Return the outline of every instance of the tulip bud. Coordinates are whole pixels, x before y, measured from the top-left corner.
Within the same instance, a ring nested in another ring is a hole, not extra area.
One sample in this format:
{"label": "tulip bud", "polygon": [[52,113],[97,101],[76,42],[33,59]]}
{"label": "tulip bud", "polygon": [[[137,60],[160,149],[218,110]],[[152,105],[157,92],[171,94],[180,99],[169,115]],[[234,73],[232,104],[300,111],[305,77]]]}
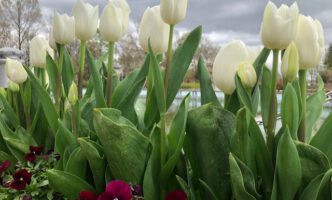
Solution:
{"label": "tulip bud", "polygon": [[19,61],[8,58],[7,57],[5,67],[8,78],[12,81],[18,84],[24,83],[27,79],[27,73],[23,66]]}
{"label": "tulip bud", "polygon": [[78,90],[76,85],[74,81],[73,81],[71,85],[69,90],[68,97],[69,103],[73,106],[75,105],[78,100]]}
{"label": "tulip bud", "polygon": [[282,75],[284,80],[291,82],[295,80],[299,69],[299,59],[298,50],[294,42],[291,42],[291,43],[287,48],[282,58],[281,69]]}
{"label": "tulip bud", "polygon": [[147,8],[144,13],[140,24],[139,31],[139,40],[141,47],[145,50],[143,51],[148,52],[148,44],[150,38],[150,42],[153,52],[157,54],[166,52],[168,47],[169,30],[169,26],[164,22],[162,20],[160,16],[160,6],[156,6],[151,8],[149,7]]}
{"label": "tulip bud", "polygon": [[221,48],[216,57],[213,65],[213,69],[212,73],[213,77],[213,82],[220,90],[229,95],[233,93],[236,87],[235,84],[235,76],[241,63],[245,62],[249,63],[253,63],[257,55],[256,53],[246,47],[246,45],[242,41],[236,40],[227,44],[222,48]]}
{"label": "tulip bud", "polygon": [[187,1],[189,0],[161,0],[160,3],[160,13],[162,18],[164,22],[168,24],[173,25],[177,24],[184,20],[184,19],[186,15],[187,5]]}
{"label": "tulip bud", "polygon": [[299,18],[298,29],[298,33],[295,39],[295,43],[298,48],[299,58],[300,69],[307,69],[315,67],[319,64],[325,52],[324,41],[324,34],[323,29],[321,24],[318,20],[314,20],[308,16],[308,17],[301,15]]}
{"label": "tulip bud", "polygon": [[93,6],[87,3],[84,3],[80,0],[78,0],[73,9],[72,13],[75,18],[75,31],[76,37],[82,41],[86,41],[90,39],[94,36],[97,31],[98,22],[99,18],[99,13],[98,6],[93,7]]}
{"label": "tulip bud", "polygon": [[126,0],[110,0],[109,4],[105,7],[101,16],[100,21],[99,28],[102,39],[107,41],[110,42],[115,42],[119,40],[124,36],[128,29],[129,23],[129,16],[131,11],[129,5],[128,5]]}
{"label": "tulip bud", "polygon": [[299,15],[299,11],[298,6],[296,2],[290,7],[283,4],[280,8],[277,8],[274,3],[273,4],[270,0],[265,9],[264,14],[263,20],[261,26],[260,36],[264,46],[270,49],[280,49],[278,50],[286,49],[289,44],[293,41],[297,32],[297,26]]}
{"label": "tulip bud", "polygon": [[69,17],[67,14],[61,15],[57,12],[56,12],[53,19],[53,36],[56,43],[64,45],[71,43],[75,38],[75,21],[74,17]]}
{"label": "tulip bud", "polygon": [[30,47],[29,51],[30,55],[30,65],[35,67],[44,68],[46,64],[46,53],[48,52],[51,57],[55,56],[54,55],[54,51],[49,47],[49,43],[46,39],[36,36],[30,42]]}
{"label": "tulip bud", "polygon": [[253,65],[252,64],[247,62],[242,62],[244,63],[241,63],[237,72],[238,75],[242,83],[245,88],[250,89],[254,87],[257,81],[257,77],[256,72]]}
{"label": "tulip bud", "polygon": [[8,89],[13,92],[18,92],[20,88],[19,86],[20,85],[14,82],[9,79],[8,82]]}

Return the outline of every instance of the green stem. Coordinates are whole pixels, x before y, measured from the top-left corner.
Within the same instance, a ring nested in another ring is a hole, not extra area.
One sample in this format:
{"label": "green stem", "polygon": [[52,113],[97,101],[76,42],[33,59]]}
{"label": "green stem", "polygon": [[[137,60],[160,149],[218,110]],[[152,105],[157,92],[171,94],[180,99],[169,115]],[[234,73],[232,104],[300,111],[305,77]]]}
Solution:
{"label": "green stem", "polygon": [[114,42],[109,42],[108,59],[108,74],[107,85],[107,89],[106,93],[107,103],[108,107],[111,107],[112,103],[113,83],[112,84],[113,68],[114,50]]}
{"label": "green stem", "polygon": [[279,54],[279,50],[275,49],[274,51],[273,49],[273,61],[272,78],[270,95],[269,114],[267,132],[267,145],[270,152],[271,153],[273,153],[274,145],[274,140],[275,132],[277,108],[276,95],[276,90],[278,75],[278,64]]}
{"label": "green stem", "polygon": [[305,142],[306,132],[306,101],[307,93],[306,95],[307,85],[306,80],[307,70],[300,70],[299,73],[299,82],[301,90],[302,111],[301,122],[298,131],[298,137],[299,141],[304,142]]}
{"label": "green stem", "polygon": [[[161,129],[160,146],[161,144],[160,153],[160,158],[161,164],[160,162],[161,169],[163,168],[166,162],[166,158],[167,154],[166,149],[167,151],[166,144],[166,122],[165,113],[163,113],[159,116],[161,116]],[[164,185],[162,182],[160,185],[160,190],[161,194],[160,195],[161,199],[163,199],[165,195]]]}
{"label": "green stem", "polygon": [[81,41],[80,46],[80,60],[78,76],[78,98],[80,99],[82,98],[83,82],[84,69],[85,61],[85,55],[86,43],[85,41]]}
{"label": "green stem", "polygon": [[170,65],[172,57],[172,47],[173,37],[174,29],[174,25],[170,25],[170,29],[169,36],[168,46],[166,58],[166,62],[165,77],[164,83],[165,87],[165,95],[167,98],[168,89],[168,85],[170,73]]}
{"label": "green stem", "polygon": [[18,93],[16,92],[14,92],[12,93],[13,97],[13,101],[15,108],[16,112],[19,122],[21,122],[20,112],[19,108],[18,97]]}
{"label": "green stem", "polygon": [[72,108],[72,129],[73,135],[77,138],[79,137],[78,132],[78,128],[77,124],[78,126],[77,117],[76,105],[73,105]]}
{"label": "green stem", "polygon": [[60,45],[60,53],[59,57],[57,75],[56,86],[55,103],[58,114],[60,114],[61,101],[62,89],[62,71],[64,52],[64,45]]}

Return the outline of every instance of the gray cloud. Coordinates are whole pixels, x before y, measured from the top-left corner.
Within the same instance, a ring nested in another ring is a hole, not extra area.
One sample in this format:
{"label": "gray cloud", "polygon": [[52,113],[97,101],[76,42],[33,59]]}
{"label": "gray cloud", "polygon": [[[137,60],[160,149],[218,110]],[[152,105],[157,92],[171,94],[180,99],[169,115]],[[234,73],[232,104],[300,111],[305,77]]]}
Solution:
{"label": "gray cloud", "polygon": [[[265,5],[266,5],[267,1],[257,0],[238,0],[234,1],[224,0],[189,0],[186,20],[178,25],[179,30],[189,30],[194,28],[199,25],[203,25],[204,33],[215,42],[221,44],[225,43],[232,39],[241,39],[250,45],[258,45],[260,41],[259,36],[259,31]],[[300,0],[298,2],[301,14],[309,15],[320,20],[325,30],[325,37],[326,43],[332,43],[332,5],[331,0]],[[53,12],[56,10],[63,13],[71,13],[71,9],[77,0],[39,0],[45,17],[49,19]],[[133,22],[138,23],[146,7],[157,5],[159,4],[159,0],[128,0],[132,10],[131,19],[132,17]],[[101,12],[103,7],[107,4],[108,0],[85,0],[88,2],[99,6]],[[273,0],[274,3],[279,6],[283,3],[290,5],[294,2],[290,0]]]}

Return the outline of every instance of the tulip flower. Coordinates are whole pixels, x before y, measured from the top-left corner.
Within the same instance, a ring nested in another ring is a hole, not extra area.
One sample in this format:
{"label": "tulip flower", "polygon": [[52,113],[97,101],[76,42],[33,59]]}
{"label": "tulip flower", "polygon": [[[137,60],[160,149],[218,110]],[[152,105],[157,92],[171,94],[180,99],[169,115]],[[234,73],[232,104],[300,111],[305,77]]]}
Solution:
{"label": "tulip flower", "polygon": [[75,31],[76,37],[82,41],[87,41],[93,37],[97,31],[99,17],[99,13],[98,6],[93,7],[93,6],[87,3],[84,3],[80,0],[78,0],[73,9],[72,13],[75,19]]}
{"label": "tulip flower", "polygon": [[57,46],[53,35],[53,30],[51,30],[49,34],[49,45],[52,49],[56,51],[57,50]]}
{"label": "tulip flower", "polygon": [[245,88],[250,89],[254,87],[257,81],[257,77],[256,72],[253,65],[251,63],[245,62],[243,63],[241,63],[237,72],[238,75],[241,80],[242,83]]}
{"label": "tulip flower", "polygon": [[42,68],[45,68],[46,62],[46,53],[48,52],[51,57],[55,56],[54,55],[54,51],[50,48],[49,43],[46,39],[36,36],[30,42],[30,47],[29,51],[30,55],[30,62],[31,66]]}
{"label": "tulip flower", "polygon": [[13,92],[14,92],[14,93],[19,91],[20,88],[18,84],[14,82],[9,79],[8,82],[8,89]]}
{"label": "tulip flower", "polygon": [[161,0],[160,3],[160,13],[162,18],[164,22],[170,25],[174,25],[179,23],[184,20],[184,19],[186,15],[187,5],[188,0]]}
{"label": "tulip flower", "polygon": [[167,52],[169,33],[169,26],[164,22],[162,20],[160,16],[160,6],[156,6],[151,8],[149,7],[147,8],[144,13],[140,24],[139,31],[139,40],[141,47],[145,50],[143,51],[148,52],[148,44],[150,38],[151,47],[155,54],[162,53]]}
{"label": "tulip flower", "polygon": [[235,76],[241,63],[245,62],[252,63],[255,59],[257,55],[253,50],[247,48],[245,44],[242,41],[236,40],[229,43],[225,46],[221,48],[216,57],[213,66],[213,70],[212,74],[214,83],[220,90],[229,95],[233,93],[236,87],[235,84]]}
{"label": "tulip flower", "polygon": [[102,39],[109,42],[115,42],[122,38],[124,36],[128,29],[129,23],[129,16],[131,11],[129,6],[126,1],[127,0],[110,0],[109,4],[105,7],[101,16],[100,21],[99,28]]}
{"label": "tulip flower", "polygon": [[8,78],[15,83],[18,84],[24,83],[27,79],[27,73],[23,66],[19,61],[8,58],[7,57],[5,67]]}
{"label": "tulip flower", "polygon": [[299,68],[299,59],[298,50],[294,42],[291,42],[291,43],[287,48],[282,58],[281,69],[282,75],[284,80],[291,82],[295,80],[297,76]]}
{"label": "tulip flower", "polygon": [[299,15],[299,11],[298,6],[296,2],[290,7],[283,4],[280,8],[277,8],[273,2],[269,1],[265,9],[264,14],[263,20],[261,26],[260,36],[264,46],[270,49],[280,49],[278,50],[286,49],[289,44],[293,41],[296,35],[297,31],[297,26]]}
{"label": "tulip flower", "polygon": [[61,15],[57,12],[56,12],[53,19],[53,36],[56,43],[64,45],[71,43],[75,38],[75,21],[74,17],[69,17],[67,14]]}
{"label": "tulip flower", "polygon": [[298,48],[299,56],[300,69],[307,69],[315,67],[319,64],[325,51],[324,46],[324,36],[323,29],[321,24],[318,20],[314,20],[308,16],[308,17],[301,15],[299,18],[298,29],[298,33],[295,38],[295,43]]}

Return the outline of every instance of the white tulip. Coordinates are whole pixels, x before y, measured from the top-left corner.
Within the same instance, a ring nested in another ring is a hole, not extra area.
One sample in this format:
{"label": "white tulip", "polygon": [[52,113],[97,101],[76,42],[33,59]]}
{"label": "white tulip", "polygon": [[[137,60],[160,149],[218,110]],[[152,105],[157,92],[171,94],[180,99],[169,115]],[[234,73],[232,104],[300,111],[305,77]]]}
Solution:
{"label": "white tulip", "polygon": [[18,92],[20,88],[18,84],[14,82],[9,79],[8,82],[8,89],[13,92]]}
{"label": "white tulip", "polygon": [[314,20],[308,16],[308,17],[301,15],[299,19],[298,28],[298,33],[295,39],[296,46],[298,47],[299,57],[300,69],[306,69],[316,67],[320,62],[325,51],[324,42],[324,34],[323,29],[321,24],[318,20]]}
{"label": "white tulip", "polygon": [[291,42],[291,43],[287,48],[282,58],[281,69],[282,75],[284,80],[286,80],[289,82],[291,82],[295,80],[297,76],[299,68],[299,59],[298,50],[294,42]]}
{"label": "white tulip", "polygon": [[75,31],[76,37],[82,41],[87,41],[89,40],[96,34],[97,30],[99,17],[99,13],[98,6],[93,7],[93,6],[87,3],[83,3],[82,0],[78,0],[73,9],[72,13],[75,18]]}
{"label": "white tulip", "polygon": [[257,77],[255,69],[252,63],[246,62],[242,62],[244,63],[241,63],[237,72],[238,75],[241,81],[243,86],[246,88],[250,89],[254,87],[257,81]]}
{"label": "white tulip", "polygon": [[236,87],[235,84],[235,75],[238,70],[240,65],[245,62],[248,63],[253,63],[257,55],[251,50],[247,48],[243,42],[239,40],[235,40],[227,44],[222,48],[221,48],[216,57],[213,65],[213,69],[212,73],[213,77],[213,82],[220,90],[229,95],[233,93]]}
{"label": "white tulip", "polygon": [[48,52],[51,57],[55,56],[54,55],[54,53],[52,49],[50,48],[49,43],[47,40],[41,37],[35,36],[30,42],[30,46],[29,50],[30,56],[30,65],[35,67],[44,68],[46,64],[46,53]]}
{"label": "white tulip", "polygon": [[99,28],[102,39],[107,41],[110,42],[115,42],[119,40],[125,35],[128,30],[129,22],[129,16],[131,11],[129,6],[126,1],[127,0],[110,0],[109,4],[105,7],[101,16],[100,21]]}
{"label": "white tulip", "polygon": [[52,49],[56,51],[57,50],[57,46],[53,35],[53,29],[52,29],[49,34],[49,45]]}
{"label": "white tulip", "polygon": [[149,7],[147,8],[144,13],[140,24],[139,31],[139,40],[141,47],[146,51],[144,52],[148,52],[148,44],[150,38],[150,42],[153,52],[157,54],[166,52],[168,47],[169,30],[169,26],[161,19],[160,12],[160,6],[156,6],[151,8]]}
{"label": "white tulip", "polygon": [[74,17],[69,17],[67,14],[61,15],[57,12],[56,12],[53,19],[53,36],[56,43],[64,45],[71,43],[75,38],[75,21]]}
{"label": "white tulip", "polygon": [[260,36],[264,46],[270,49],[280,49],[278,50],[286,49],[289,44],[293,41],[296,35],[297,31],[297,26],[299,15],[299,11],[298,6],[296,2],[290,7],[283,4],[280,8],[277,8],[273,2],[269,1],[265,9],[264,14],[263,20],[261,26]]}
{"label": "white tulip", "polygon": [[5,67],[8,78],[12,81],[18,84],[24,83],[27,79],[27,73],[23,66],[19,61],[8,58],[7,57]]}
{"label": "white tulip", "polygon": [[184,20],[185,16],[186,16],[187,4],[188,0],[161,0],[160,2],[161,16],[164,22],[168,24],[173,25],[177,24]]}

